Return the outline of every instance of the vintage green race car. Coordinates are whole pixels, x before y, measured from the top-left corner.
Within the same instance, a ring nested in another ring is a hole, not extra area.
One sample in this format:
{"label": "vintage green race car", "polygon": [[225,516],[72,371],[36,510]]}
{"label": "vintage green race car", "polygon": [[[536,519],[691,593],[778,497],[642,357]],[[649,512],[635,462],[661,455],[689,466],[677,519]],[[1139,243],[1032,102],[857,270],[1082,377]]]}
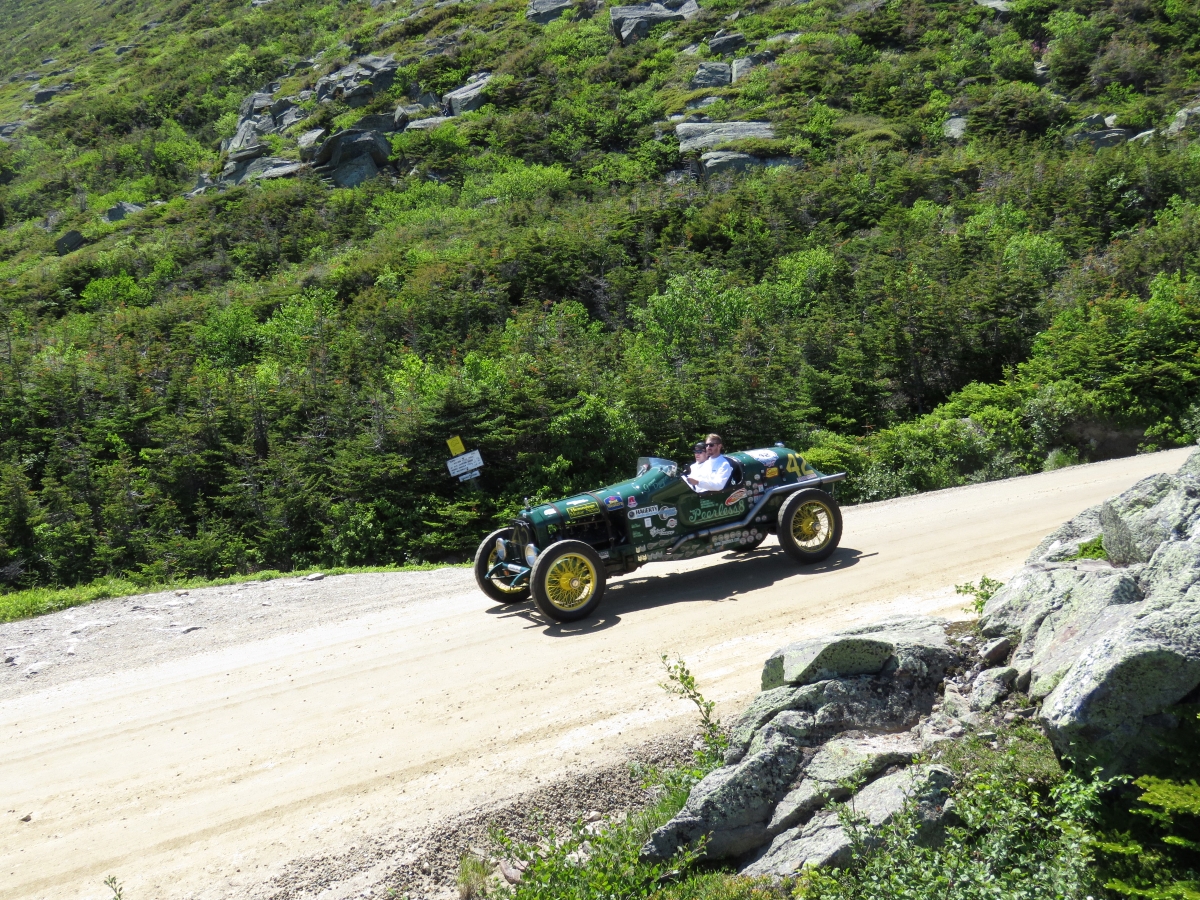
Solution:
{"label": "vintage green race car", "polygon": [[821,487],[845,479],[845,473],[826,475],[816,471],[796,452],[781,446],[725,454],[734,471],[724,490],[697,493],[685,482],[675,462],[653,457],[639,457],[636,476],[624,482],[522,511],[512,524],[490,534],[480,545],[474,560],[474,575],[481,590],[494,601],[514,604],[532,597],[543,614],[560,621],[576,620],[589,614],[600,604],[608,577],[632,572],[647,562],[684,559],[724,551],[746,551],[757,547],[769,533],[777,533],[780,545],[799,562],[810,563],[825,559],[837,548],[842,532],[841,512],[832,495]]}

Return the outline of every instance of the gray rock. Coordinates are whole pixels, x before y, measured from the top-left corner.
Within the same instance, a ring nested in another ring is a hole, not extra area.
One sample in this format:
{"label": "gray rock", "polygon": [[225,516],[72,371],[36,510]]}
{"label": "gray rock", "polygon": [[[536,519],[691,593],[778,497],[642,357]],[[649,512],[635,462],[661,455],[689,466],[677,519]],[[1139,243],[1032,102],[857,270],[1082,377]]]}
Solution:
{"label": "gray rock", "polygon": [[955,660],[956,654],[946,637],[942,621],[924,617],[894,619],[788,645],[776,651],[765,663],[762,676],[762,686],[764,690],[784,684],[804,684],[823,679],[885,672],[907,674],[940,679],[946,667]]}
{"label": "gray rock", "polygon": [[443,116],[435,116],[410,122],[404,127],[406,132],[411,131],[432,130],[444,124],[454,122],[453,117]]}
{"label": "gray rock", "polygon": [[1178,111],[1169,126],[1164,130],[1164,134],[1170,138],[1182,136],[1186,131],[1195,131],[1200,125],[1200,105],[1195,105]]}
{"label": "gray rock", "polygon": [[768,824],[768,832],[773,836],[793,827],[830,799],[842,799],[851,793],[843,784],[872,777],[892,765],[909,763],[923,748],[919,738],[908,732],[891,734],[839,738],[829,741],[812,759],[805,768],[803,778],[789,790],[776,807]]}
{"label": "gray rock", "polygon": [[1082,127],[1087,130],[1101,130],[1109,126],[1106,122],[1106,118],[1103,114],[1095,113],[1084,117],[1081,121]]}
{"label": "gray rock", "polygon": [[775,135],[771,122],[725,122],[723,123],[682,123],[676,126],[676,133],[680,141],[680,151],[685,153],[708,148],[742,139],[773,139]]}
{"label": "gray rock", "polygon": [[256,118],[264,113],[271,112],[274,101],[272,94],[263,92],[256,92],[244,99],[239,107],[239,121],[244,121],[251,118]]}
{"label": "gray rock", "polygon": [[66,83],[48,87],[35,89],[33,100],[35,104],[43,104],[50,101],[60,94],[72,90],[75,86],[71,83]]}
{"label": "gray rock", "polygon": [[82,247],[86,242],[82,234],[77,230],[69,230],[57,239],[55,243],[55,247],[58,255],[63,256],[68,254]]}
{"label": "gray rock", "polygon": [[113,223],[123,220],[127,216],[143,210],[144,206],[125,201],[121,201],[116,204],[105,211],[104,217],[108,222]]}
{"label": "gray rock", "polygon": [[683,21],[689,17],[683,9],[672,9],[660,3],[652,3],[613,7],[609,11],[613,31],[622,44],[628,45],[646,36],[652,27],[663,22]]}
{"label": "gray rock", "polygon": [[277,132],[281,132],[290,128],[294,125],[308,118],[308,112],[298,106],[294,105],[286,108],[278,115],[275,118],[275,127]]}
{"label": "gray rock", "polygon": [[1099,130],[1078,132],[1065,137],[1066,146],[1072,148],[1086,144],[1096,149],[1116,146],[1126,142],[1136,134],[1133,130],[1120,128],[1107,128]]}
{"label": "gray rock", "polygon": [[685,105],[687,109],[691,110],[702,109],[712,105],[716,103],[721,102],[722,98],[718,96],[709,96],[703,98],[687,101]]}
{"label": "gray rock", "polygon": [[1154,754],[1158,736],[1178,725],[1166,711],[1200,688],[1200,603],[1182,602],[1166,608],[1140,611],[1126,617],[1092,644],[1044,701],[1040,718],[1057,752],[1083,762],[1094,760],[1110,771],[1138,771],[1143,761]]}
{"label": "gray rock", "polygon": [[525,14],[527,19],[541,25],[545,25],[561,17],[563,13],[573,8],[573,0],[531,0]]}
{"label": "gray rock", "polygon": [[740,172],[765,165],[763,159],[747,154],[728,151],[711,151],[701,156],[701,164],[706,175],[711,175],[723,172]]}
{"label": "gray rock", "polygon": [[219,183],[231,185],[241,185],[252,181],[265,180],[295,176],[307,168],[305,164],[282,158],[262,156],[246,161],[228,164],[222,172]]}
{"label": "gray rock", "polygon": [[270,149],[268,145],[259,143],[231,150],[228,156],[228,162],[236,164],[249,161],[267,155]]}
{"label": "gray rock", "polygon": [[[353,128],[361,130],[377,132],[383,134],[391,133],[402,130],[403,125],[397,127],[396,119],[394,114],[378,114],[365,116],[354,123]],[[403,122],[406,123],[406,117]]]}
{"label": "gray rock", "polygon": [[[914,807],[921,832],[928,843],[938,839],[949,804],[946,796],[953,783],[953,773],[941,766],[916,766],[881,778],[859,791],[848,804],[851,815],[873,830],[887,823],[911,803]],[[762,855],[740,870],[740,874],[748,876],[788,877],[810,866],[843,866],[849,862],[853,845],[835,810],[817,813],[807,824],[780,833]],[[868,831],[866,838],[868,846],[876,842],[875,836]]]}
{"label": "gray rock", "polygon": [[974,681],[969,703],[972,709],[978,711],[985,711],[992,708],[1010,693],[1018,674],[1017,669],[1010,667],[1004,667],[985,670],[977,675]]}
{"label": "gray rock", "polygon": [[1100,535],[1101,531],[1099,517],[1101,506],[1095,506],[1085,510],[1054,531],[1042,540],[1026,560],[1026,564],[1038,562],[1057,562],[1078,554],[1080,544],[1090,541]]}
{"label": "gray rock", "polygon": [[391,153],[391,145],[385,137],[377,132],[351,129],[334,135],[325,140],[317,150],[312,159],[313,165],[317,167],[324,166],[331,170],[341,166],[344,162],[363,156],[370,156],[377,167],[385,165]]}
{"label": "gray rock", "polygon": [[[1101,527],[1105,529],[1105,549],[1114,565],[1124,565],[1149,559],[1160,544],[1168,540],[1189,540],[1197,535],[1200,522],[1200,478],[1187,472],[1174,476],[1164,474],[1148,477],[1106,503],[1110,510],[1101,514]],[[1114,543],[1110,549],[1110,530]],[[1108,519],[1107,527],[1103,519],[1106,514]]]}
{"label": "gray rock", "polygon": [[747,41],[744,35],[737,33],[730,34],[720,34],[709,39],[708,44],[710,52],[723,55],[732,53],[746,45]]}
{"label": "gray rock", "polygon": [[1012,6],[1010,0],[974,0],[977,4],[994,10],[1001,13],[1008,12]]}
{"label": "gray rock", "polygon": [[698,67],[689,84],[690,89],[726,86],[731,83],[731,68],[729,64],[718,62],[701,62]]}
{"label": "gray rock", "polygon": [[443,107],[454,117],[464,112],[477,110],[484,105],[485,100],[483,94],[484,89],[491,79],[491,75],[484,73],[477,76],[465,85],[443,95],[442,100]]}
{"label": "gray rock", "polygon": [[767,37],[765,43],[769,44],[782,43],[791,43],[801,34],[797,32],[784,32]]}
{"label": "gray rock", "polygon": [[23,127],[25,123],[21,122],[10,122],[6,123],[0,123],[0,140],[9,140],[19,128]]}
{"label": "gray rock", "polygon": [[759,63],[752,57],[744,57],[733,60],[731,67],[732,82],[736,82],[745,77]]}
{"label": "gray rock", "polygon": [[236,152],[260,144],[265,136],[274,132],[275,124],[273,117],[267,112],[260,115],[245,119],[240,122],[236,133],[222,148],[228,152]]}
{"label": "gray rock", "polygon": [[644,859],[669,859],[684,847],[692,845],[705,835],[710,836],[705,848],[705,859],[720,859],[739,856],[764,844],[768,839],[767,822],[775,805],[790,784],[802,759],[802,750],[799,742],[778,734],[762,751],[748,756],[736,766],[728,766],[711,773],[693,788],[682,810],[670,821],[655,831],[640,851]]}
{"label": "gray rock", "polygon": [[730,746],[738,756],[748,747],[755,733],[782,712],[789,710],[813,711],[824,703],[825,684],[799,686],[784,686],[760,692],[732,726],[730,730]]}
{"label": "gray rock", "polygon": [[1139,585],[1145,597],[1146,609],[1160,609],[1182,602],[1195,602],[1200,599],[1200,546],[1190,541],[1169,541],[1159,546],[1147,566],[1140,572]]}
{"label": "gray rock", "polygon": [[380,170],[370,155],[361,155],[345,161],[332,170],[330,176],[337,187],[346,188],[354,187],[377,176]]}
{"label": "gray rock", "polygon": [[360,57],[348,65],[319,79],[316,84],[316,95],[319,102],[328,102],[339,99],[353,106],[365,105],[378,93],[386,91],[393,83],[398,66],[391,55],[385,57],[371,56]]}
{"label": "gray rock", "polygon": [[1021,637],[1013,654],[1012,665],[1019,672],[1029,671],[1028,691],[1036,700],[1047,695],[1093,641],[1130,613],[1130,607],[1142,601],[1142,592],[1135,572],[1112,568],[1101,561],[1081,560],[1075,563],[1037,564],[1025,568],[991,599],[985,607],[980,626],[986,636],[1017,632]]}
{"label": "gray rock", "polygon": [[1149,129],[1138,133],[1128,140],[1131,143],[1135,143],[1147,141],[1157,133],[1155,129]]}
{"label": "gray rock", "polygon": [[967,128],[967,118],[964,116],[952,116],[946,120],[943,126],[943,135],[948,138],[954,140],[959,140],[965,135]]}
{"label": "gray rock", "polygon": [[326,136],[328,132],[323,128],[317,128],[305,132],[299,137],[297,142],[302,160],[309,161],[317,154],[320,144]]}
{"label": "gray rock", "polygon": [[987,643],[980,651],[980,658],[985,664],[995,665],[1004,661],[1008,656],[1013,644],[1007,636],[1001,636]]}

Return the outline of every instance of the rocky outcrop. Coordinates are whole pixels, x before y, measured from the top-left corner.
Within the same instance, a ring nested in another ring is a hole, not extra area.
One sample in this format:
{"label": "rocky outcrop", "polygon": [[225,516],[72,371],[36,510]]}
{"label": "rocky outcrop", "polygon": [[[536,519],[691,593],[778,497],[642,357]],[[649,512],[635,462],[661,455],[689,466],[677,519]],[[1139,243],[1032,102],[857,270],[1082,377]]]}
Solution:
{"label": "rocky outcrop", "polygon": [[784,166],[793,167],[802,165],[802,160],[790,157],[779,157],[765,158],[743,153],[728,151],[711,151],[701,155],[700,162],[705,174],[712,175],[728,172],[743,172],[754,168],[776,166]]}
{"label": "rocky outcrop", "polygon": [[646,36],[653,27],[661,23],[689,20],[699,14],[699,8],[695,0],[668,0],[664,3],[651,2],[625,6],[612,7],[609,11],[613,32],[622,44],[628,45]]}
{"label": "rocky outcrop", "polygon": [[312,164],[315,171],[330,178],[337,187],[353,187],[376,176],[387,163],[391,152],[391,146],[386,137],[377,131],[362,130],[355,128],[335,134],[321,143],[312,156]]}
{"label": "rocky outcrop", "polygon": [[[918,825],[917,840],[934,843],[943,835],[946,820],[951,817],[948,793],[954,781],[951,771],[941,765],[911,767],[881,778],[868,785],[852,798],[846,813],[861,824],[876,828],[889,822],[908,805],[913,805]],[[761,856],[742,868],[740,874],[750,876],[790,876],[809,866],[845,865],[849,863],[853,842],[837,811],[827,810],[818,814],[805,824],[779,834]],[[869,832],[866,836],[867,847],[874,842]]]}
{"label": "rocky outcrop", "polygon": [[739,33],[727,33],[720,31],[707,41],[710,52],[723,55],[730,54],[743,47],[748,43],[745,36]]}
{"label": "rocky outcrop", "polygon": [[1097,130],[1076,132],[1065,137],[1065,142],[1068,148],[1075,148],[1086,144],[1095,149],[1117,146],[1126,142],[1133,138],[1138,133],[1132,129],[1116,128],[1105,128]]}
{"label": "rocky outcrop", "polygon": [[443,109],[453,116],[479,109],[485,102],[483,92],[491,77],[490,73],[480,73],[471,77],[465,85],[447,93],[442,98]]}
{"label": "rocky outcrop", "polygon": [[[1041,719],[1058,752],[1079,760],[1094,759],[1110,770],[1137,771],[1163,731],[1175,725],[1170,709],[1200,689],[1200,589],[1200,547],[1193,542],[1200,531],[1200,452],[1176,474],[1147,477],[1122,494],[1081,514],[1043,541],[1027,565],[987,602],[980,625],[985,636],[1013,638],[1014,686],[1043,701]],[[1109,560],[1069,560],[1071,549],[1100,535]]]}
{"label": "rocky outcrop", "polygon": [[1165,136],[1171,138],[1179,137],[1190,131],[1194,132],[1200,129],[1200,104],[1190,107],[1180,109],[1175,115],[1171,123],[1164,131]]}
{"label": "rocky outcrop", "polygon": [[731,84],[731,68],[729,64],[718,62],[703,62],[698,65],[697,70],[689,82],[689,87],[694,90],[703,88],[720,87]]}
{"label": "rocky outcrop", "polygon": [[714,147],[741,139],[774,139],[774,127],[768,122],[724,122],[722,123],[681,123],[676,126],[676,134],[680,141],[680,151],[684,153]]}
{"label": "rocky outcrop", "polygon": [[830,802],[850,796],[846,782],[874,778],[892,766],[907,764],[923,747],[918,731],[913,730],[936,703],[936,691],[947,667],[959,660],[937,619],[909,618],[799,642],[776,651],[764,666],[763,690],[730,729],[726,764],[696,785],[680,813],[651,836],[642,853],[649,858],[664,859],[704,838],[707,859],[738,858],[762,849],[783,833],[803,827]]}
{"label": "rocky outcrop", "polygon": [[748,75],[750,71],[759,66],[773,61],[775,57],[774,53],[769,50],[733,60],[731,66],[733,84]]}
{"label": "rocky outcrop", "polygon": [[61,94],[74,89],[74,83],[64,83],[48,87],[40,87],[35,90],[33,99],[35,104],[43,104],[48,102]]}
{"label": "rocky outcrop", "polygon": [[84,245],[86,241],[81,232],[77,230],[69,230],[61,236],[55,241],[56,252],[61,256],[66,255],[78,249]]}
{"label": "rocky outcrop", "polygon": [[349,64],[319,79],[315,85],[316,99],[322,103],[340,100],[353,107],[366,105],[377,95],[391,87],[398,67],[392,55],[383,57],[373,56],[359,57]]}
{"label": "rocky outcrop", "polygon": [[527,20],[543,25],[547,24],[561,17],[563,13],[572,9],[574,5],[573,0],[531,0],[525,14]]}
{"label": "rocky outcrop", "polygon": [[107,222],[114,223],[123,220],[127,216],[144,210],[144,206],[126,201],[121,201],[116,204],[105,211],[104,218]]}
{"label": "rocky outcrop", "polygon": [[404,130],[409,131],[432,130],[444,124],[454,122],[453,117],[445,116],[434,116],[414,121],[408,123]]}

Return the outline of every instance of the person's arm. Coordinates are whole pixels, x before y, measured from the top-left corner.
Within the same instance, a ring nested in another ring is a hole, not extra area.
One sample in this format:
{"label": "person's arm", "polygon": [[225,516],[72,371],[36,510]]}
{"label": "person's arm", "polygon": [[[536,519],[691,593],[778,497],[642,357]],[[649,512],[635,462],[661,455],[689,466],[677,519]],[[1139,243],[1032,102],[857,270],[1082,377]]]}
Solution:
{"label": "person's arm", "polygon": [[713,491],[718,491],[724,488],[732,475],[732,465],[722,456],[717,460],[713,460],[696,476],[697,484],[695,488],[698,492]]}

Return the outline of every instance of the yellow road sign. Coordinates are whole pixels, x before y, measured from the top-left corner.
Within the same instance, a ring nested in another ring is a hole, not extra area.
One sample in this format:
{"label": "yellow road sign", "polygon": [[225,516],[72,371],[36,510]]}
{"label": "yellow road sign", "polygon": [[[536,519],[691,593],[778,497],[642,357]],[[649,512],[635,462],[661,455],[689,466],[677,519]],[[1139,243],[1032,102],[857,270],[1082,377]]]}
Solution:
{"label": "yellow road sign", "polygon": [[456,435],[447,440],[448,446],[452,455],[457,456],[465,452],[465,447],[461,439],[461,437]]}

